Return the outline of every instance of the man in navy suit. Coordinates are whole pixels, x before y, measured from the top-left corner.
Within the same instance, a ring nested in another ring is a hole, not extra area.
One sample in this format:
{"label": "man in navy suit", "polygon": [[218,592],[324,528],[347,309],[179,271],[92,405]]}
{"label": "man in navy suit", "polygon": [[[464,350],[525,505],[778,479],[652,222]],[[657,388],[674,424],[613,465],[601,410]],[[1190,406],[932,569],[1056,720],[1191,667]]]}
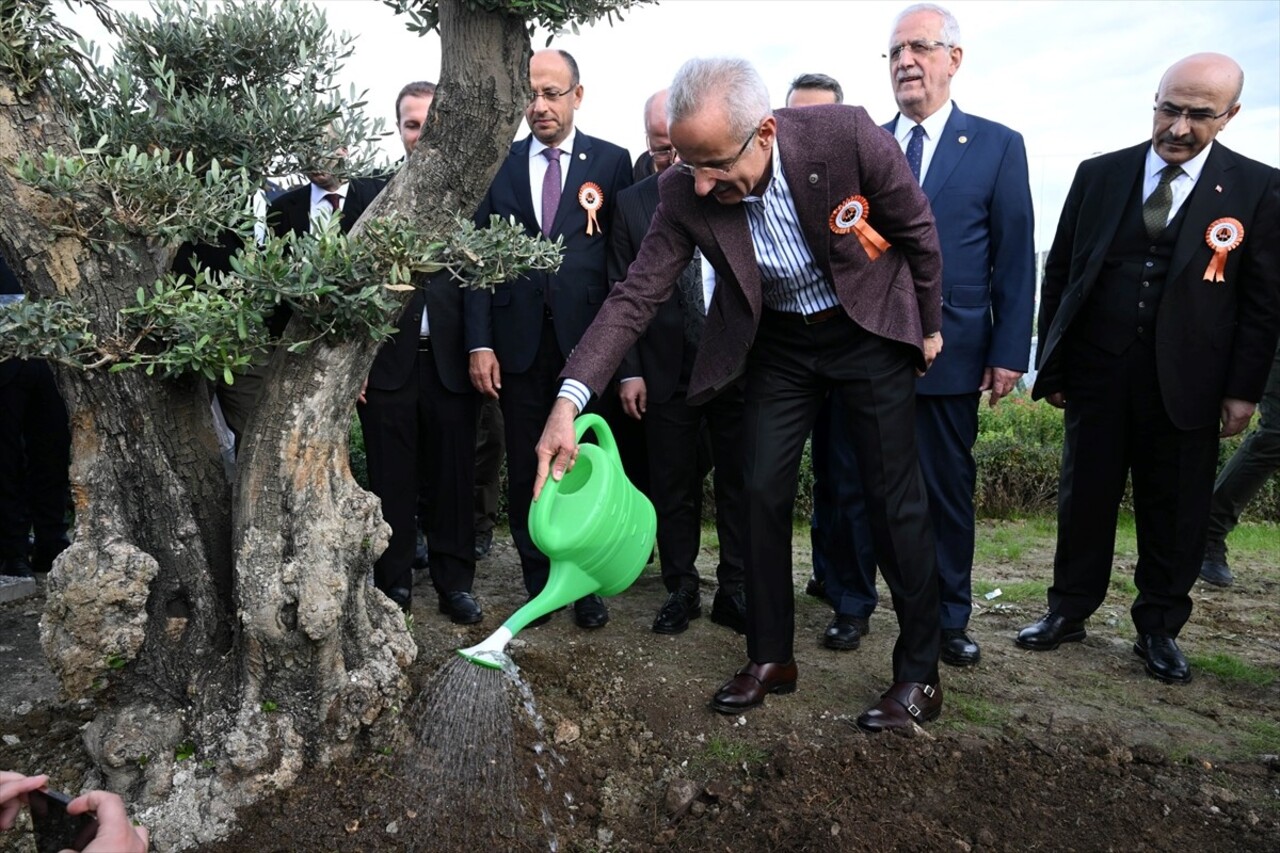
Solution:
{"label": "man in navy suit", "polygon": [[[404,608],[410,606],[415,543],[419,513],[425,530],[432,579],[438,598],[438,609],[457,624],[473,624],[482,620],[482,612],[472,593],[475,564],[472,498],[475,480],[475,441],[478,397],[470,384],[462,331],[463,292],[447,274],[429,277],[410,299],[400,317],[396,334],[382,346],[373,364],[358,409],[366,447],[371,490],[381,498],[383,516],[393,531],[387,548],[375,564],[375,585]],[[421,80],[403,87],[396,102],[397,123],[407,157],[413,152],[436,90],[434,84]]]}
{"label": "man in navy suit", "polygon": [[1190,681],[1191,669],[1176,640],[1192,611],[1191,591],[1202,564],[1220,438],[1243,431],[1262,396],[1274,356],[1280,317],[1280,170],[1241,156],[1215,140],[1239,111],[1244,71],[1221,53],[1190,55],[1167,70],[1155,95],[1152,140],[1081,163],[1068,194],[1045,266],[1039,322],[1039,360],[1034,395],[1064,408],[1065,437],[1058,500],[1058,537],[1047,614],[1018,633],[1017,645],[1042,652],[1085,637],[1084,621],[1102,604],[1109,587],[1118,511],[1127,480],[1131,478],[1138,550],[1134,581],[1139,593],[1130,611],[1138,637],[1133,648],[1150,676],[1170,684]]}
{"label": "man in navy suit", "polygon": [[[942,636],[941,661],[956,667],[978,664],[981,649],[967,631],[971,608],[971,577],[974,548],[976,464],[971,452],[978,433],[978,404],[984,390],[992,406],[1012,390],[1028,365],[1035,292],[1033,214],[1023,137],[1000,124],[963,113],[950,99],[950,82],[964,57],[958,23],[947,10],[926,3],[904,9],[895,24],[889,47],[890,77],[900,114],[884,128],[894,134],[931,204],[943,253],[943,319],[946,347],[927,374],[917,381],[916,433],[936,539]],[[832,462],[846,461],[852,468],[838,473],[845,527],[854,526],[846,499],[860,500],[856,462],[849,452],[832,452]],[[858,560],[864,578],[847,591],[837,612],[868,616],[876,600],[847,602],[861,590],[874,589],[874,565]],[[865,527],[854,532],[855,541],[870,535]]]}
{"label": "man in navy suit", "polygon": [[[466,337],[472,383],[484,395],[501,400],[508,458],[509,521],[529,595],[536,595],[546,584],[550,564],[528,536],[528,514],[537,464],[534,449],[555,396],[558,374],[608,294],[607,257],[608,239],[618,192],[632,184],[632,164],[626,149],[576,131],[573,117],[584,95],[576,62],[566,51],[542,50],[530,60],[530,89],[526,117],[532,135],[514,144],[474,216],[478,225],[487,225],[492,214],[516,218],[530,233],[563,240],[563,261],[557,273],[536,272],[498,285],[492,292],[468,291],[465,297]],[[599,628],[607,622],[608,614],[599,596],[591,595],[575,603],[575,619],[582,628]]]}

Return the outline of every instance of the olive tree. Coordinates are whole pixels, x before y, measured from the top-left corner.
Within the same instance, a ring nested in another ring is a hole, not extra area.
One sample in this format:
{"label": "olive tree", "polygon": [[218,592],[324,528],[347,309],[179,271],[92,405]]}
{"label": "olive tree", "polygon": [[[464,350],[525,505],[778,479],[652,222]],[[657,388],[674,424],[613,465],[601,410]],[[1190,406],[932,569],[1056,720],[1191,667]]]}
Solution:
{"label": "olive tree", "polygon": [[[366,581],[389,536],[377,500],[354,483],[347,462],[348,429],[362,380],[413,284],[426,274],[452,274],[462,286],[487,287],[526,268],[558,263],[558,248],[499,223],[478,231],[467,222],[513,138],[524,105],[531,35],[613,15],[640,0],[386,0],[417,32],[439,32],[443,49],[438,93],[417,149],[346,237],[332,226],[304,238],[254,240],[251,198],[264,176],[306,172],[343,147],[345,172],[367,172],[377,129],[332,82],[353,43],[330,32],[322,15],[299,0],[229,1],[217,7],[157,0],[148,16],[118,16],[104,0],[83,0],[120,38],[113,60],[104,65],[63,26],[43,0],[0,0],[0,247],[30,298],[0,315],[0,356],[41,357],[54,364],[73,426],[74,541],[51,572],[41,630],[46,653],[68,696],[93,698],[96,712],[84,740],[104,784],[139,805],[162,849],[186,847],[226,833],[238,807],[293,781],[308,764],[329,762],[359,747],[363,733],[406,700],[406,671],[416,653],[401,612]],[[241,439],[234,474],[225,469],[210,412],[210,381],[266,361],[265,393]],[[228,272],[171,272],[178,247],[226,239],[243,244]],[[279,304],[292,308],[292,320],[276,339],[263,320]]]}

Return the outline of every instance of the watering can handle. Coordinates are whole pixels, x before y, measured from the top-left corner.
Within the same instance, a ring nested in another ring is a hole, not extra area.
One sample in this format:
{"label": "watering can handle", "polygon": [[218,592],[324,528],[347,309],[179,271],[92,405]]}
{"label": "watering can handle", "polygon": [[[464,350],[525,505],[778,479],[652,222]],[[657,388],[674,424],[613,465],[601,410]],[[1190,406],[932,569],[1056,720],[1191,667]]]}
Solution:
{"label": "watering can handle", "polygon": [[585,414],[576,418],[574,423],[576,440],[580,443],[586,432],[591,430],[595,433],[599,446],[612,457],[617,458],[618,452],[614,437],[606,421],[597,414]]}

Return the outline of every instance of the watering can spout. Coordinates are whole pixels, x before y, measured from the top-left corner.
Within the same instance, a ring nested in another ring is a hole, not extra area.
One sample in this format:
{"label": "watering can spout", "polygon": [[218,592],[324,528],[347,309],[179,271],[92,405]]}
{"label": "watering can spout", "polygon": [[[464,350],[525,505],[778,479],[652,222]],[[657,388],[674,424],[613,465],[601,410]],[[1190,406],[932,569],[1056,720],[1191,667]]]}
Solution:
{"label": "watering can spout", "polygon": [[595,432],[599,445],[581,445],[577,464],[559,480],[548,480],[539,499],[533,503],[529,516],[529,533],[536,546],[550,559],[549,580],[542,591],[517,611],[485,641],[458,653],[478,665],[500,668],[506,657],[503,650],[512,637],[534,620],[593,593],[612,597],[629,587],[640,574],[652,553],[656,531],[656,515],[652,504],[626,479],[613,437],[605,422],[597,415],[584,415],[575,420],[575,433],[580,442],[587,429]]}

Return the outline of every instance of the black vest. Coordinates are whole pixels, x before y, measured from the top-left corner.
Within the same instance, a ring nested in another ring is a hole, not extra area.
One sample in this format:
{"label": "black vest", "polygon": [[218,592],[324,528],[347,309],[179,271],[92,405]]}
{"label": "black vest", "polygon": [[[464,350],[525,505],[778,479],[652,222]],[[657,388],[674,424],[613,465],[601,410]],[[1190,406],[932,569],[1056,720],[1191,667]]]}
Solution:
{"label": "black vest", "polygon": [[1123,354],[1136,339],[1151,347],[1155,339],[1155,328],[1158,306],[1164,292],[1172,255],[1189,205],[1185,200],[1162,234],[1153,241],[1148,237],[1142,215],[1142,179],[1140,175],[1123,213],[1097,279],[1078,317],[1072,324],[1074,332],[1080,338],[1113,354]]}

